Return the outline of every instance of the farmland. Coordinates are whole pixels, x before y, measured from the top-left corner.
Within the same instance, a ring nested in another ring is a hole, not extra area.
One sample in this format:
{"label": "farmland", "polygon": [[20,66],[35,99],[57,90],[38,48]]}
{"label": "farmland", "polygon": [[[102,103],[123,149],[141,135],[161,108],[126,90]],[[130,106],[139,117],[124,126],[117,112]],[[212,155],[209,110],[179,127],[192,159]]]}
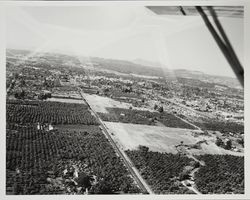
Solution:
{"label": "farmland", "polygon": [[130,105],[126,103],[122,103],[111,99],[107,97],[103,97],[96,95],[91,95],[84,93],[83,92],[84,97],[90,104],[93,109],[97,112],[107,113],[108,111],[105,109],[108,107],[114,107],[125,108],[129,108]]}
{"label": "farmland", "polygon": [[[107,108],[117,108],[130,109],[128,108],[133,107],[132,104],[128,103],[126,103],[114,100],[108,97],[105,97],[96,95],[92,95],[84,93],[82,93],[84,97],[89,103],[93,110],[100,113],[108,113]],[[140,108],[136,108],[142,110],[148,110],[146,109]]]}
{"label": "farmland", "polygon": [[[189,194],[193,192],[181,186],[180,181],[183,179],[190,179],[185,171],[185,167],[190,167],[194,169],[196,168],[196,163],[191,159],[185,156],[178,154],[163,153],[150,151],[147,147],[141,146],[135,150],[127,150],[126,153],[134,163],[142,175],[152,188],[156,194],[178,194],[182,193]],[[198,169],[195,174],[195,182],[198,190],[203,194],[244,194],[244,158],[230,155],[207,155],[197,156],[198,159],[202,160],[205,164]]]}
{"label": "farmland", "polygon": [[[63,174],[63,170],[68,166],[74,165],[79,169],[79,173],[84,173],[90,176],[96,176],[98,183],[92,187],[90,192],[96,193],[135,192],[139,192],[138,188],[134,185],[133,180],[129,177],[129,173],[120,160],[116,155],[114,151],[105,137],[96,126],[89,127],[81,126],[78,131],[69,129],[63,129],[48,132],[35,130],[34,128],[28,127],[13,129],[7,129],[7,162],[6,166],[7,170],[7,187],[15,186],[14,193],[19,194],[40,194],[75,193],[79,186],[69,186],[73,183],[67,183],[66,179]],[[48,178],[57,179],[61,180],[57,187],[48,182]],[[97,191],[103,183],[107,184],[106,192],[101,190]],[[11,174],[15,174],[16,169],[20,170],[18,176],[11,177]],[[83,193],[85,189],[83,187],[78,193]],[[13,178],[15,179],[13,183]]]}
{"label": "farmland", "polygon": [[[238,87],[234,80],[202,74],[184,70],[173,71],[165,77],[153,77],[160,73],[150,73],[151,69],[126,62],[115,60],[95,58],[79,60],[75,58],[57,54],[43,53],[33,56],[29,59],[23,59],[22,54],[13,52],[7,60],[6,138],[6,194],[136,194],[140,193],[151,194],[240,194],[244,193],[244,91]],[[129,65],[131,70],[123,69],[122,74],[118,72],[121,67]],[[150,70],[145,73],[136,73],[133,68],[137,69],[141,72]],[[229,88],[230,82],[239,88]]]}
{"label": "farmland", "polygon": [[243,133],[244,131],[244,125],[232,122],[226,122],[216,121],[204,119],[203,120],[202,122],[193,122],[198,126],[199,126],[205,130],[221,131],[219,132],[223,133],[227,133],[231,132],[236,133]]}
{"label": "farmland", "polygon": [[87,106],[83,104],[72,104],[56,102],[50,102],[30,101],[12,100],[7,102],[7,117],[6,115],[7,122],[14,123],[40,123],[63,124],[77,124],[94,125],[98,125],[95,119],[90,113],[87,109]]}
{"label": "farmland", "polygon": [[201,167],[199,171],[195,175],[196,183],[197,187],[202,193],[207,194],[215,193],[216,194],[244,194],[244,157],[240,157],[229,155],[211,155],[208,154],[197,157],[202,160],[206,163],[206,166]]}
{"label": "farmland", "polygon": [[[207,153],[212,154],[231,154],[241,156],[245,154],[229,151],[219,147],[215,144],[214,140],[216,139],[215,136],[207,135],[202,135],[200,130],[193,130],[185,129],[154,126],[135,124],[123,123],[109,122],[105,122],[106,126],[111,133],[111,135],[118,144],[125,150],[129,149],[132,150],[137,149],[139,145],[143,145],[149,147],[150,151],[154,151],[172,153],[178,153],[180,149],[175,146],[184,147],[180,150],[184,150],[184,152],[193,154],[198,155]],[[206,140],[206,142],[202,141]]]}
{"label": "farmland", "polygon": [[65,103],[73,103],[84,104],[84,100],[83,102],[82,99],[78,99],[68,98],[50,98],[46,101],[58,102]]}
{"label": "farmland", "polygon": [[186,123],[172,114],[165,112],[161,113],[157,112],[151,112],[147,110],[128,109],[120,108],[107,108],[105,109],[109,112],[107,113],[99,113],[100,117],[105,121],[117,122],[128,123],[140,124],[151,125],[156,125],[158,121],[164,125],[168,127],[183,128],[191,129],[195,129],[194,127],[189,124]]}
{"label": "farmland", "polygon": [[189,190],[182,186],[178,180],[181,173],[184,169],[184,167],[190,163],[192,159],[175,154],[162,153],[150,151],[145,147],[138,150],[127,150],[126,152],[135,165],[139,170],[145,180],[149,183],[156,194],[190,194]]}
{"label": "farmland", "polygon": [[[88,190],[88,194],[93,194],[134,193],[139,193],[140,191],[127,169],[117,155],[107,139],[101,131],[96,120],[90,113],[85,104],[74,104],[54,102],[28,101],[15,101],[7,101],[7,124],[6,141],[7,145],[6,150],[6,170],[7,174],[6,187],[7,194],[84,194]],[[36,125],[37,121],[41,124],[52,123],[55,128],[51,130],[43,129],[38,129]]]}

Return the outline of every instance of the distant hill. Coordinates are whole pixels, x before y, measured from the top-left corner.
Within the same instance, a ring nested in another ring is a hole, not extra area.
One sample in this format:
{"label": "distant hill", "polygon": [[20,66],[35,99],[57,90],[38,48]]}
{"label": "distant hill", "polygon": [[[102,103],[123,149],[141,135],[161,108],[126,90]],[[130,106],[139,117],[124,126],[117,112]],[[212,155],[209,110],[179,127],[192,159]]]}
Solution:
{"label": "distant hill", "polygon": [[[166,68],[162,68],[157,66],[152,67],[153,64],[158,64],[148,61],[139,60],[141,64],[140,65],[137,58],[137,63],[136,63],[129,61],[118,60],[110,59],[98,58],[94,57],[96,58],[91,58],[91,62],[95,63],[95,67],[98,69],[105,69],[122,73],[129,74],[135,74],[149,76],[155,76],[167,78],[171,78],[175,77],[178,81],[178,78],[191,79],[195,79],[206,83],[212,83],[216,84],[223,85],[235,88],[241,88],[240,84],[236,78],[221,76],[210,75],[199,71],[195,71],[183,69],[170,70]],[[144,63],[146,65],[141,65]]]}
{"label": "distant hill", "polygon": [[[91,68],[99,70],[107,70],[121,73],[126,74],[133,74],[145,76],[153,76],[162,77],[168,79],[173,78],[177,80],[184,81],[184,79],[195,79],[203,82],[219,84],[235,88],[241,88],[241,86],[237,79],[235,78],[221,76],[209,75],[199,71],[194,71],[183,69],[170,70],[166,67],[161,67],[163,66],[161,63],[148,61],[140,59],[137,59],[133,61],[128,61],[113,59],[102,58],[96,57],[80,57],[82,58],[71,56],[65,55],[58,53],[42,53],[42,52],[37,55],[39,57],[45,55],[47,62],[55,65],[62,66],[66,65],[70,61],[76,66],[82,66],[82,64],[91,63]],[[24,50],[6,49],[7,56],[15,55],[24,56],[30,53],[30,51]]]}
{"label": "distant hill", "polygon": [[155,76],[162,77],[168,75],[169,71],[167,70],[163,70],[162,68],[156,67],[147,66],[139,64],[134,63],[129,61],[118,60],[110,59],[106,59],[94,57],[95,58],[91,58],[91,62],[95,64],[94,65],[96,68],[103,69],[111,70],[122,73],[129,74],[133,74],[151,76]]}
{"label": "distant hill", "polygon": [[17,55],[21,56],[25,56],[31,53],[30,51],[26,50],[12,49],[6,49],[6,56],[14,56],[12,55],[19,56]]}
{"label": "distant hill", "polygon": [[141,65],[150,67],[154,67],[161,68],[163,65],[164,67],[164,65],[158,62],[156,62],[140,59],[136,59],[131,61],[133,62],[133,63]]}
{"label": "distant hill", "polygon": [[195,79],[203,82],[214,83],[220,85],[224,85],[230,87],[237,88],[241,88],[241,86],[238,80],[235,78],[223,76],[218,76],[206,74],[202,72],[198,71],[194,71],[183,69],[176,69],[178,70],[174,70],[176,77],[188,79]]}

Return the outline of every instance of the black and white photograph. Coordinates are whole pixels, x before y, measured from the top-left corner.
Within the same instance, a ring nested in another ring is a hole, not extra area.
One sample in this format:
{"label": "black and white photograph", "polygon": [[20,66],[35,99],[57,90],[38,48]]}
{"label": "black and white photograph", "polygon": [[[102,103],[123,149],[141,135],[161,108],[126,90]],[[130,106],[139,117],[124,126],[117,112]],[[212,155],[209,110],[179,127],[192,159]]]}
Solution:
{"label": "black and white photograph", "polygon": [[151,195],[186,199],[219,197],[236,199],[249,197],[246,180],[249,175],[246,162],[248,145],[245,134],[246,122],[244,85],[246,23],[247,18],[244,1],[226,1],[215,4],[200,2],[187,3],[160,1],[115,2],[95,1],[91,2],[85,1],[10,1],[0,4],[3,24],[1,31],[3,42],[1,69],[2,108],[1,117],[2,130],[1,139],[3,165],[1,190],[6,199],[24,195],[50,195],[54,196],[75,195],[117,195],[129,197],[133,195],[147,197]]}

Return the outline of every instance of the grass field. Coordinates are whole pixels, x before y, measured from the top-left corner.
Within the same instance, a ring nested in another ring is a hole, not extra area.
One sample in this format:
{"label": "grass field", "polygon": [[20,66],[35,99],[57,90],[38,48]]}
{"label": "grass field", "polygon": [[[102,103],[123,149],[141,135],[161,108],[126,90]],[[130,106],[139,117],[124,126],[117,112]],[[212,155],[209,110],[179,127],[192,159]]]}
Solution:
{"label": "grass field", "polygon": [[104,123],[110,132],[112,136],[119,146],[125,150],[132,150],[137,149],[139,145],[143,145],[149,147],[150,151],[155,151],[171,153],[178,153],[178,152],[175,146],[181,144],[182,141],[184,145],[192,145],[200,141],[206,140],[207,142],[200,145],[201,149],[193,149],[195,148],[186,149],[187,152],[198,155],[207,153],[210,154],[231,154],[241,156],[244,154],[225,150],[215,145],[215,137],[196,134],[192,134],[200,131],[194,130],[175,128],[163,127],[144,125],[110,122],[104,122]]}

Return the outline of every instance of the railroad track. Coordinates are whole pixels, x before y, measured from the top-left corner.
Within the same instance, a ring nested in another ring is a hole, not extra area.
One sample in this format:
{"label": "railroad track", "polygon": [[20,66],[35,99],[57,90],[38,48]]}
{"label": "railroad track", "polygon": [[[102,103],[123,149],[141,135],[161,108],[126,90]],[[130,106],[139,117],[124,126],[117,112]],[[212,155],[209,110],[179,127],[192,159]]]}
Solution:
{"label": "railroad track", "polygon": [[82,93],[82,91],[79,87],[80,96],[81,96],[83,100],[89,108],[92,114],[95,116],[99,123],[101,128],[102,128],[103,132],[107,138],[117,154],[118,154],[133,177],[140,189],[143,194],[153,194],[153,192],[141,176],[138,171],[129,159],[125,154],[125,152],[121,151],[114,141],[110,135],[109,130],[108,132],[107,128],[98,115],[91,107],[87,101],[83,96]]}

